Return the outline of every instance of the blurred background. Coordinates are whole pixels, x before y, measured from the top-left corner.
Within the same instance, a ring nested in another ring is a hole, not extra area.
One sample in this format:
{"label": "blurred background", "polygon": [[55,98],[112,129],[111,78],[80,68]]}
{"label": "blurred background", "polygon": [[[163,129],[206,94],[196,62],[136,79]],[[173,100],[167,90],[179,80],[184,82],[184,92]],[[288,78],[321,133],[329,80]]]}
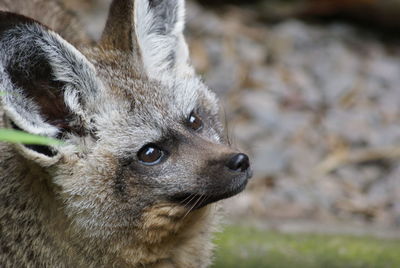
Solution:
{"label": "blurred background", "polygon": [[[244,193],[226,201],[226,222],[232,225],[217,238],[220,249],[217,255],[216,267],[400,267],[400,206],[400,0],[205,0],[201,1],[187,0],[187,36],[194,66],[210,87],[222,100],[230,138],[234,145],[251,154],[254,176]],[[92,36],[98,39],[105,20],[110,0],[65,0],[67,5],[81,13]]]}

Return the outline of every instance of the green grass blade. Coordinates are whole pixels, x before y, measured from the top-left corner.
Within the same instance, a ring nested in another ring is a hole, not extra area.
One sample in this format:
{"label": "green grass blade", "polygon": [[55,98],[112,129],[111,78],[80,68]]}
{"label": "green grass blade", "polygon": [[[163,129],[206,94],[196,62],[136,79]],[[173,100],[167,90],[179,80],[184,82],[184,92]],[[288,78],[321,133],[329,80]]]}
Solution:
{"label": "green grass blade", "polygon": [[4,142],[17,143],[29,144],[44,145],[59,145],[63,143],[59,140],[47,137],[42,136],[34,135],[21,131],[9,129],[0,129],[0,141]]}

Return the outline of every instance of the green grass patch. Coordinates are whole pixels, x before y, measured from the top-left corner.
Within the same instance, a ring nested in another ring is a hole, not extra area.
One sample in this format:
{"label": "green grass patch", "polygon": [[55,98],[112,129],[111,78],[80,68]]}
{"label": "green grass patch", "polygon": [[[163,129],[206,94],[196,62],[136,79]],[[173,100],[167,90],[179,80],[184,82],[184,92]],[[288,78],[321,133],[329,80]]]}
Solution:
{"label": "green grass patch", "polygon": [[27,144],[48,145],[57,145],[62,144],[62,142],[58,140],[46,137],[35,135],[34,135],[21,131],[9,129],[0,129],[0,142],[20,143]]}
{"label": "green grass patch", "polygon": [[287,267],[324,268],[375,268],[386,267],[384,268],[400,267],[400,240],[383,240],[374,238],[331,235],[301,234],[284,234],[268,231],[264,231],[249,227],[229,226],[222,233],[218,234],[215,241],[218,247],[217,249],[215,263],[212,268],[242,267],[251,268],[256,267],[283,268]]}

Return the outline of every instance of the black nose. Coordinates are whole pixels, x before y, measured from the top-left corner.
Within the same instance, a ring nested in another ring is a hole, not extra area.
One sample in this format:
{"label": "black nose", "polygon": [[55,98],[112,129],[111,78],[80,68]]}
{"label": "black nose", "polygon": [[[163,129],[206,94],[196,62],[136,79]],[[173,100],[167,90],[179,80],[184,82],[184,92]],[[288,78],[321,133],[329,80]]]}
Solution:
{"label": "black nose", "polygon": [[247,170],[249,168],[250,164],[249,159],[247,155],[242,153],[241,153],[234,155],[228,162],[226,165],[228,168],[234,171],[239,171],[243,172]]}

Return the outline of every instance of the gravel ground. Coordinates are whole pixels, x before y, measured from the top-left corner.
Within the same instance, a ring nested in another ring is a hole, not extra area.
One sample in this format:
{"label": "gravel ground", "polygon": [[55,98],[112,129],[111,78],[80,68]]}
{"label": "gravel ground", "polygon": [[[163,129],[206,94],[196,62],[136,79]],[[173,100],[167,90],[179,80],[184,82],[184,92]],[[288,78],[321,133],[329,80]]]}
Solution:
{"label": "gravel ground", "polygon": [[224,100],[228,125],[234,143],[250,152],[253,160],[254,177],[246,192],[227,204],[230,208],[230,214],[236,216],[253,216],[271,219],[312,219],[329,222],[334,221],[363,222],[386,226],[400,226],[400,164],[399,160],[400,136],[400,46],[395,42],[388,43],[369,33],[345,24],[310,25],[300,21],[288,20],[272,25],[263,25],[251,20],[251,15],[237,9],[232,9],[219,16],[192,4],[188,11],[188,35],[194,62],[206,81]]}

